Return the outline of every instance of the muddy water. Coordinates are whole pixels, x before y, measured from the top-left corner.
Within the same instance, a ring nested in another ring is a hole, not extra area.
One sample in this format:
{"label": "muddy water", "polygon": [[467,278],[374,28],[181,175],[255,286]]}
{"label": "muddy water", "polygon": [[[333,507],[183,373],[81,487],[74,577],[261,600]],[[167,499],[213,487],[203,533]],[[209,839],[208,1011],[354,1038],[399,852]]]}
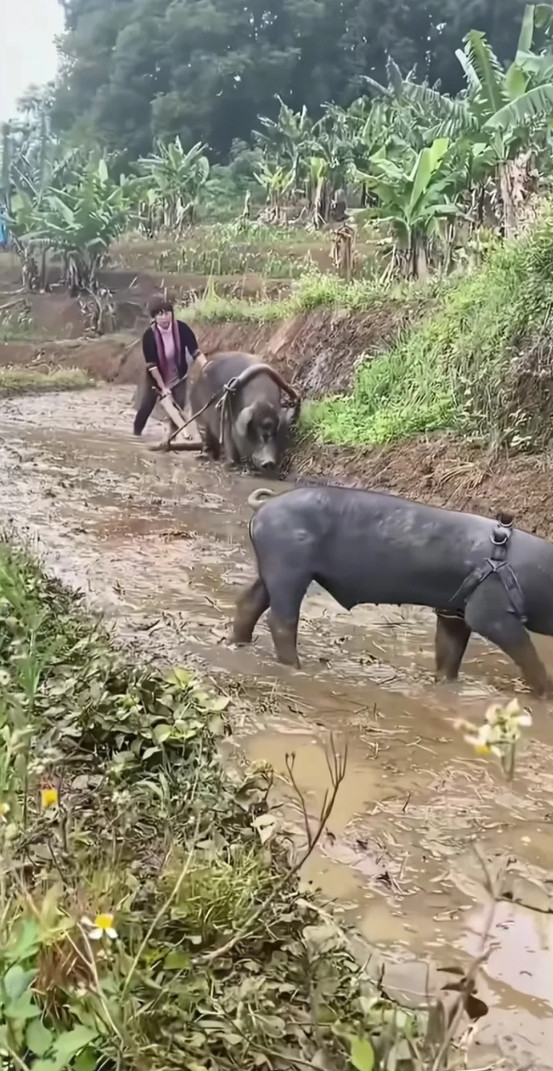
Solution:
{"label": "muddy water", "polygon": [[[553,710],[520,692],[535,717],[532,734],[520,756],[515,784],[507,786],[491,763],[473,758],[452,722],[460,716],[480,721],[488,704],[519,690],[511,663],[481,641],[472,640],[459,685],[438,687],[433,683],[433,616],[426,611],[363,607],[347,615],[316,585],[307,595],[300,629],[301,673],[275,665],[268,629],[262,621],[251,649],[232,650],[226,643],[227,622],[237,591],[253,574],[247,536],[247,495],[259,482],[198,461],[196,455],[161,455],[147,449],[161,434],[155,422],[141,443],[131,439],[131,391],[119,388],[2,402],[0,413],[0,497],[4,517],[26,531],[56,574],[82,591],[112,621],[120,634],[154,657],[195,664],[221,687],[238,688],[241,700],[235,733],[252,760],[270,760],[286,797],[286,754],[295,752],[295,776],[306,796],[308,812],[315,820],[328,780],[325,753],[330,731],[348,751],[347,775],[320,850],[304,875],[339,905],[370,943],[386,957],[386,986],[416,1003],[426,998],[429,963],[432,984],[444,982],[435,969],[465,964],[478,949],[487,914],[483,875],[509,870],[502,886],[521,905],[505,900],[498,905],[491,929],[492,949],[478,994],[491,1008],[476,1033],[474,1066],[483,1066],[497,1048],[515,1066],[553,1067],[552,913],[553,890]],[[539,640],[542,657],[553,664],[553,644]]]}

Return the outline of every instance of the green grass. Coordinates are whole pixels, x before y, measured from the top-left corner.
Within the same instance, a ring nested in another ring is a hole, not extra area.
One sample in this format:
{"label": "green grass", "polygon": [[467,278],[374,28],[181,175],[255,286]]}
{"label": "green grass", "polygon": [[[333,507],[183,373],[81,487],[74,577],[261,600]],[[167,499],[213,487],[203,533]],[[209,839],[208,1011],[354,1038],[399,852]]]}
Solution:
{"label": "green grass", "polygon": [[94,386],[94,380],[85,372],[77,368],[60,368],[48,370],[43,370],[26,367],[12,366],[14,367],[0,367],[0,395],[13,395],[27,393],[41,393],[51,391],[76,390]]}
{"label": "green grass", "polygon": [[38,332],[34,331],[32,325],[28,323],[20,324],[13,324],[5,321],[0,323],[0,343],[5,342],[34,340]]}
{"label": "green grass", "polygon": [[[186,230],[181,239],[157,237],[150,241],[132,235],[114,246],[114,254],[133,267],[149,266],[159,271],[220,276],[236,275],[253,273],[272,279],[297,279],[313,266],[314,261],[326,268],[331,267],[332,235],[330,231],[316,231],[293,225],[269,226],[255,221],[247,222],[239,220],[230,223],[213,225],[198,224]],[[359,246],[362,276],[369,277],[374,271],[375,259],[372,235],[368,235],[365,243],[362,234]]]}
{"label": "green grass", "polygon": [[[195,225],[184,232],[181,239],[159,237],[146,244],[143,238],[130,236],[120,244],[122,260],[128,259],[132,266],[140,265],[140,261],[160,271],[180,273],[194,273],[219,276],[252,273],[275,279],[289,279],[301,276],[313,262],[310,253],[313,249],[330,260],[331,239],[328,234],[322,236],[299,227],[287,226],[273,227],[251,222],[236,221],[231,223],[212,225]],[[117,256],[117,244],[113,249]]]}
{"label": "green grass", "polygon": [[429,299],[432,292],[432,287],[409,286],[400,284],[384,288],[373,280],[357,280],[347,284],[335,276],[313,271],[303,275],[293,286],[290,295],[277,301],[266,301],[258,302],[220,296],[215,293],[214,286],[209,287],[204,297],[186,308],[186,318],[192,321],[273,323],[282,321],[303,312],[321,309],[345,309],[355,313],[380,308],[383,304],[393,302],[420,302],[422,294]]}
{"label": "green grass", "polygon": [[[352,394],[307,405],[303,424],[319,442],[352,445],[386,443],[417,434],[449,429],[519,448],[545,446],[552,437],[549,343],[553,305],[553,214],[549,211],[532,236],[494,248],[483,267],[466,278],[445,283],[430,316],[414,324],[393,349],[360,365]],[[541,354],[541,366],[527,356],[538,349]]]}
{"label": "green grass", "polygon": [[[101,625],[88,617],[74,596],[49,580],[31,557],[2,540],[0,544],[0,945],[0,1048],[10,1066],[22,1071],[92,1071],[97,1068],[251,1071],[260,1067],[330,1066],[337,1071],[385,1069],[398,1042],[410,1039],[400,1059],[404,1071],[431,1066],[440,1038],[424,1042],[424,1018],[390,1004],[349,953],[345,936],[328,915],[301,894],[281,837],[267,825],[261,837],[259,820],[275,824],[266,809],[267,775],[250,773],[240,785],[223,771],[217,750],[227,698],[207,692],[185,668],[166,674],[118,651]],[[117,936],[96,938],[86,920],[111,914]]]}

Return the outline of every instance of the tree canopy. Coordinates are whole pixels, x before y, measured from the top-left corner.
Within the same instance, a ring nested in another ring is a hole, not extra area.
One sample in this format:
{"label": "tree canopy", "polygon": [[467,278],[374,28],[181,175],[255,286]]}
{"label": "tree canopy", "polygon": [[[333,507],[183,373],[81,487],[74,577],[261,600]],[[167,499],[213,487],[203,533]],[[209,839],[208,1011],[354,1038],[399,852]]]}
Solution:
{"label": "tree canopy", "polygon": [[179,136],[183,144],[206,143],[215,156],[224,159],[234,139],[249,141],[259,115],[274,115],[278,109],[276,93],[294,110],[304,106],[316,117],[325,101],[345,106],[366,90],[365,76],[385,81],[386,54],[390,53],[404,72],[416,66],[417,79],[439,84],[442,93],[456,93],[463,85],[462,70],[452,57],[468,30],[483,31],[501,61],[510,58],[515,51],[525,0],[409,0],[271,0],[270,6],[260,0],[62,0],[68,31],[62,43],[62,72],[54,95],[53,128],[76,144],[95,145],[116,152],[126,151],[130,160],[148,153],[157,139],[169,140]]}

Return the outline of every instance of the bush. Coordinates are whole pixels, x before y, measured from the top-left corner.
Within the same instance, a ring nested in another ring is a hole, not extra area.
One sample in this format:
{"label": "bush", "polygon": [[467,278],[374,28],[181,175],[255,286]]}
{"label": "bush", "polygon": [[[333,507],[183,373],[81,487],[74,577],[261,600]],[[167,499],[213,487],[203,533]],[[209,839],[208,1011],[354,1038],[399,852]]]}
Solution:
{"label": "bush", "polygon": [[91,1071],[98,1067],[185,1069],[253,1070],[262,1066],[331,1065],[338,1071],[382,1067],[399,1039],[410,1039],[402,1065],[408,1071],[423,1067],[423,1017],[394,1007],[369,980],[350,953],[344,935],[329,915],[299,893],[296,876],[267,807],[268,775],[252,774],[236,786],[221,766],[216,753],[228,699],[210,694],[183,668],[167,674],[140,666],[115,650],[103,627],[84,615],[74,597],[47,579],[31,558],[0,541],[0,849],[3,857],[0,887],[0,1052],[9,1066],[24,1071]]}

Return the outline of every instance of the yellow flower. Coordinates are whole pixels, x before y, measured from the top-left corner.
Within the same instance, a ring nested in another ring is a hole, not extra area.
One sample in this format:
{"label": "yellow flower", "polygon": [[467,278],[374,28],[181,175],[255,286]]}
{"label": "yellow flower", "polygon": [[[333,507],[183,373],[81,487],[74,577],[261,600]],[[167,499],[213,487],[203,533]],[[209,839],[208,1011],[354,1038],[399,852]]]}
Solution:
{"label": "yellow flower", "polygon": [[42,789],[41,794],[42,809],[47,809],[58,804],[58,789],[52,787]]}
{"label": "yellow flower", "polygon": [[82,918],[82,924],[89,930],[88,935],[91,940],[100,940],[104,935],[114,941],[118,935],[114,927],[114,916],[109,913],[103,913],[96,916],[93,921],[86,917]]}
{"label": "yellow flower", "polygon": [[474,747],[475,754],[481,756],[488,755],[491,750],[490,744],[480,743],[476,743]]}
{"label": "yellow flower", "polygon": [[7,816],[10,811],[10,805],[6,802],[0,802],[0,821],[7,821]]}

